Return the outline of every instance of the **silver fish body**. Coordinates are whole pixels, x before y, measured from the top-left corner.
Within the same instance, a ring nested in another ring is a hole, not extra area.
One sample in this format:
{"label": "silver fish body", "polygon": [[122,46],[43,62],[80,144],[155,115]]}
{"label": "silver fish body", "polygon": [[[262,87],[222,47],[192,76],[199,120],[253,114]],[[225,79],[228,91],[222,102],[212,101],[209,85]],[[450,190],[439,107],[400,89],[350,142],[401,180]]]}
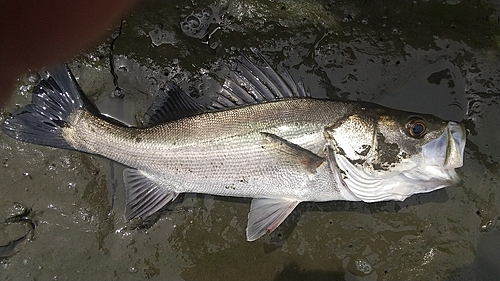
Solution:
{"label": "silver fish body", "polygon": [[85,111],[78,111],[73,118],[78,119],[73,126],[63,129],[63,134],[70,144],[78,150],[100,155],[142,171],[150,177],[171,186],[177,193],[190,192],[243,197],[287,197],[307,201],[324,201],[345,199],[340,194],[328,164],[321,165],[314,171],[307,171],[308,165],[295,161],[294,157],[279,152],[273,147],[274,143],[263,132],[275,135],[323,157],[325,144],[324,129],[331,121],[339,119],[353,111],[353,104],[308,99],[295,99],[261,104],[198,115],[144,129],[115,126]]}
{"label": "silver fish body", "polygon": [[[459,184],[460,180],[454,169],[461,166],[465,140],[464,128],[458,123],[441,121],[431,116],[417,115],[360,103],[311,99],[301,84],[294,82],[287,73],[279,75],[268,67],[257,67],[244,57],[238,71],[234,70],[229,74],[220,100],[210,107],[199,105],[173,85],[169,85],[148,112],[151,122],[144,128],[132,128],[113,124],[101,118],[89,105],[68,69],[59,70],[49,74],[39,85],[33,96],[33,103],[15,113],[4,122],[3,131],[18,140],[70,149],[100,155],[130,167],[124,173],[127,201],[126,218],[147,217],[184,192],[253,198],[247,230],[247,238],[250,242],[275,229],[301,201],[317,201],[346,200],[373,202],[387,200],[403,200],[411,195]],[[31,124],[45,118],[46,122]],[[53,135],[41,134],[49,130]]]}

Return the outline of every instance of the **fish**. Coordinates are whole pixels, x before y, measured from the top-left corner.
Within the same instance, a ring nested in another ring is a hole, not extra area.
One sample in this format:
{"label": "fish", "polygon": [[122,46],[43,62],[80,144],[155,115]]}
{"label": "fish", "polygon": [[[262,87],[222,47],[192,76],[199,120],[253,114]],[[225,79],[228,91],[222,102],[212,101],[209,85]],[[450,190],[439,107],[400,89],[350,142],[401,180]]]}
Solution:
{"label": "fish", "polygon": [[412,113],[388,108],[371,103],[312,98],[302,80],[295,80],[286,69],[276,70],[260,55],[256,60],[241,54],[229,70],[218,94],[211,104],[202,104],[184,92],[174,83],[166,82],[145,115],[141,126],[130,127],[102,115],[84,94],[68,66],[62,66],[40,73],[42,80],[34,87],[31,103],[14,111],[1,125],[1,131],[18,141],[78,151],[102,156],[127,166],[123,173],[126,198],[125,219],[146,218],[174,200],[180,193],[198,193],[224,196],[252,198],[246,231],[247,241],[253,241],[275,230],[300,202],[351,201],[375,202],[386,201],[402,201],[414,194],[430,192],[442,188],[460,185],[462,181],[455,169],[462,167],[466,136],[464,126],[458,122],[442,120],[432,115]]}

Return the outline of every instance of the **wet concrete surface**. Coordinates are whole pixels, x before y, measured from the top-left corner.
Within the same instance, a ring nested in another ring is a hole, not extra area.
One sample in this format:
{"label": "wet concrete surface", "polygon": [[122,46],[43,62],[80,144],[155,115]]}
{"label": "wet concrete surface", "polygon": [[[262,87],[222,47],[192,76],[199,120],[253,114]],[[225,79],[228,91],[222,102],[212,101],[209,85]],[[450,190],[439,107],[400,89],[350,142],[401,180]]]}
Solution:
{"label": "wet concrete surface", "polygon": [[[30,209],[30,218],[38,225],[32,236],[16,245],[16,252],[0,259],[0,276],[6,280],[132,280],[149,279],[172,280],[496,280],[500,269],[500,228],[499,224],[500,134],[498,123],[500,84],[499,41],[500,29],[498,4],[494,2],[454,1],[375,2],[363,1],[197,1],[142,2],[123,20],[122,33],[115,41],[114,60],[121,93],[117,97],[109,69],[110,42],[118,33],[118,29],[105,41],[68,62],[84,91],[102,112],[132,125],[137,124],[164,83],[172,80],[193,96],[207,102],[215,95],[225,72],[240,52],[251,55],[258,50],[272,65],[287,68],[295,79],[303,79],[314,97],[369,101],[390,107],[464,122],[468,131],[464,165],[458,172],[465,181],[462,186],[414,196],[402,202],[367,203],[354,202],[302,203],[276,231],[254,242],[244,240],[250,200],[195,194],[185,194],[146,222],[124,221],[124,191],[121,173],[125,167],[97,156],[21,143],[0,134],[0,222],[17,214],[20,205]],[[11,104],[0,112],[0,121],[18,107],[29,103],[31,88],[38,78],[34,75],[21,79]],[[18,224],[0,224],[0,246],[15,240],[27,230]]]}

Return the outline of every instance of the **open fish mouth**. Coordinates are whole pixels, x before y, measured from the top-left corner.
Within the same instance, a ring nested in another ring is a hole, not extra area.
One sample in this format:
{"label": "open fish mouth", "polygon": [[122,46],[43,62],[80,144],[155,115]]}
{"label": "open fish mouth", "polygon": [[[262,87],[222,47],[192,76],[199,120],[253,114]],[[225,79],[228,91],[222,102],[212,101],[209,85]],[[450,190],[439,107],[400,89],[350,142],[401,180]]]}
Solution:
{"label": "open fish mouth", "polygon": [[449,122],[448,125],[440,137],[422,146],[422,153],[425,165],[442,167],[447,170],[452,170],[461,167],[463,164],[463,156],[466,140],[466,135],[464,126],[454,122]]}

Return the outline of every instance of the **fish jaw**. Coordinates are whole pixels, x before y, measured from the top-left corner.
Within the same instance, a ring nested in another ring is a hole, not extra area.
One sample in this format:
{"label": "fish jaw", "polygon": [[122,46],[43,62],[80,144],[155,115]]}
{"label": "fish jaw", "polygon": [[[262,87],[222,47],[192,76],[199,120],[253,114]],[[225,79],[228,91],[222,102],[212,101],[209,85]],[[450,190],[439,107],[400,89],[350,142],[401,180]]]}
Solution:
{"label": "fish jaw", "polygon": [[437,166],[441,166],[445,169],[452,169],[461,167],[463,164],[463,155],[466,141],[465,136],[466,138],[465,128],[460,124],[453,122],[448,122],[448,126],[440,136],[422,147],[422,154],[426,165]]}

